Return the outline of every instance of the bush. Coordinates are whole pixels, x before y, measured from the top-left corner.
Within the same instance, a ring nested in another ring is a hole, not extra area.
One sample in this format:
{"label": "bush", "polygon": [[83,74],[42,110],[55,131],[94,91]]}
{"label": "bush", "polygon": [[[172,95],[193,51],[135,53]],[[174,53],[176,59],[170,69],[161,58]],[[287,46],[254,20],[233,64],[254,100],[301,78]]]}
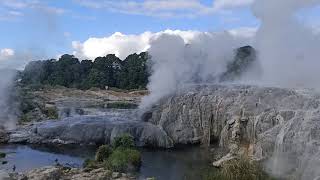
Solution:
{"label": "bush", "polygon": [[6,157],[6,153],[0,152],[0,158],[5,158]]}
{"label": "bush", "polygon": [[102,162],[108,159],[108,158],[112,152],[108,145],[103,145],[99,147],[96,153],[95,160],[98,162]]}
{"label": "bush", "polygon": [[23,114],[23,116],[22,114],[19,120],[20,123],[31,122],[32,120],[32,118],[31,120],[27,114]]}
{"label": "bush", "polygon": [[205,177],[202,179],[209,180],[273,180],[273,178],[272,178],[265,173],[263,169],[258,163],[254,162],[252,162],[247,158],[243,157],[239,159],[235,159],[225,163],[222,168],[221,170],[216,173],[209,174]]}
{"label": "bush", "polygon": [[132,136],[128,134],[125,134],[121,136],[115,138],[112,143],[112,147],[115,149],[120,147],[121,148],[130,148],[134,147],[135,143],[134,144],[134,140]]}
{"label": "bush", "polygon": [[141,165],[141,154],[139,151],[131,149],[127,149],[119,148],[113,151],[113,152],[105,163],[105,166],[109,169],[113,171],[124,172],[130,172],[135,171],[139,169]]}
{"label": "bush", "polygon": [[99,163],[98,165],[97,161],[90,159],[86,159],[83,164],[83,168],[90,169],[94,169],[99,168]]}
{"label": "bush", "polygon": [[47,107],[46,109],[45,107],[45,112],[44,112],[49,119],[58,119],[59,118],[58,109],[55,107]]}
{"label": "bush", "polygon": [[133,149],[134,145],[134,142],[133,137],[127,134],[125,134],[116,138],[115,138],[111,149],[109,146],[105,145],[100,146],[97,151],[95,156],[95,160],[88,159],[84,161],[83,166],[85,169],[90,171],[93,169],[101,168],[103,167],[113,171],[124,172],[133,172],[139,169],[141,165],[141,153],[138,151]]}

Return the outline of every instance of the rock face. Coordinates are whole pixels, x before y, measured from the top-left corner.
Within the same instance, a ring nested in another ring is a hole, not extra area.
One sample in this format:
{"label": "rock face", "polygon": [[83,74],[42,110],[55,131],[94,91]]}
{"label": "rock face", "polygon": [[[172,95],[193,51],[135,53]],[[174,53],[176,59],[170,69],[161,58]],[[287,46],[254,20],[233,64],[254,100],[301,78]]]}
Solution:
{"label": "rock face", "polygon": [[[236,51],[234,60],[227,65],[227,70],[221,76],[220,74],[219,80],[220,82],[229,81],[234,81],[239,79],[243,75],[248,72],[249,68],[251,70],[253,66],[257,69],[259,70],[260,65],[256,57],[256,52],[254,48],[250,46],[243,46],[245,47],[238,48]],[[255,75],[259,75],[261,73],[255,72],[254,73]]]}
{"label": "rock face", "polygon": [[0,144],[5,143],[7,143],[9,139],[8,133],[7,132],[4,127],[1,127],[0,125]]}
{"label": "rock face", "polygon": [[51,144],[81,144],[85,145],[92,144],[108,144],[116,137],[126,133],[130,134],[135,138],[137,146],[145,146],[169,148],[173,146],[172,140],[170,139],[162,129],[152,124],[139,121],[134,119],[135,115],[132,110],[111,110],[107,115],[99,116],[87,116],[71,117],[55,121],[47,121],[36,123],[30,126],[24,127],[12,132],[11,131],[9,143],[16,143]]}
{"label": "rock face", "polygon": [[265,164],[268,171],[277,176],[286,177],[306,180],[320,178],[320,93],[310,90],[299,90],[261,87],[238,85],[203,85],[201,86],[194,86],[187,90],[182,90],[168,97],[162,99],[159,103],[153,110],[152,116],[148,121],[162,128],[173,141],[174,144],[188,144],[201,143],[206,145],[212,143],[216,143],[226,150],[226,159],[230,158],[234,155],[245,154],[251,156],[257,160],[262,160]]}
{"label": "rock face", "polygon": [[67,180],[96,180],[100,179],[121,180],[133,180],[137,178],[133,177],[132,177],[126,174],[124,174],[118,173],[118,177],[114,177],[112,172],[104,169],[103,168],[97,169],[91,171],[87,171],[83,169],[71,168],[73,169],[61,167],[55,167],[47,166],[49,167],[38,168],[40,169],[35,169],[24,174],[10,174],[11,178],[7,178],[13,180],[21,180],[25,179],[30,180],[62,180],[60,179]]}

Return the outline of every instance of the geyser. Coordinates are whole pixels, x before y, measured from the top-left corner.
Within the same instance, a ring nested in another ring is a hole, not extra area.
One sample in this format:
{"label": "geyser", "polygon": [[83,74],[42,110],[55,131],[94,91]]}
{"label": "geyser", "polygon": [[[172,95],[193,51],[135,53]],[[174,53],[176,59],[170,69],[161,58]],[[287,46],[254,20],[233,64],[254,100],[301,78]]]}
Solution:
{"label": "geyser", "polygon": [[235,36],[228,32],[214,33],[204,32],[206,33],[200,33],[194,36],[194,38],[186,42],[178,35],[163,34],[155,38],[151,42],[149,52],[151,56],[151,72],[152,74],[149,80],[148,88],[151,94],[143,99],[140,107],[143,109],[147,109],[161,98],[189,84],[200,83],[213,83],[219,81],[216,77],[226,71],[228,62],[229,64],[234,58],[236,48],[246,45],[250,42],[250,38],[247,38]]}
{"label": "geyser", "polygon": [[239,83],[247,83],[268,86],[288,87],[311,88],[320,88],[319,70],[320,64],[320,37],[312,29],[308,27],[302,22],[301,11],[308,8],[312,8],[318,5],[320,0],[256,0],[252,7],[253,14],[261,20],[261,24],[256,35],[257,36],[244,38],[227,33],[229,32],[215,33],[199,33],[192,39],[185,43],[179,36],[164,34],[155,38],[151,42],[149,52],[151,56],[151,65],[152,73],[148,87],[151,93],[149,96],[144,98],[141,105],[142,108],[148,108],[163,96],[167,95],[188,84],[193,83],[214,83],[214,77],[220,73],[225,71],[229,62],[233,59],[234,55],[235,49],[248,44],[253,46],[257,51],[257,59],[260,67],[252,66],[250,72],[245,74],[239,79]]}
{"label": "geyser", "polygon": [[263,72],[264,73],[260,82],[269,85],[284,87],[297,87],[320,88],[319,70],[320,64],[319,58],[320,56],[320,40],[319,35],[317,35],[298,18],[302,10],[314,7],[320,4],[320,0],[257,0],[252,7],[254,15],[261,20],[261,25],[257,33],[255,47],[259,53],[258,52],[259,59],[262,64]]}

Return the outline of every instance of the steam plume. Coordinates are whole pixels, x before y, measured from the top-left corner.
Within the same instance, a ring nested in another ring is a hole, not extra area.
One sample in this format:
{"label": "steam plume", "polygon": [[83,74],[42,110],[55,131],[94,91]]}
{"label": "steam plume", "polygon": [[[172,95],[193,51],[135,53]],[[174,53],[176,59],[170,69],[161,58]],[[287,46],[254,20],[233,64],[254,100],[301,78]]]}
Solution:
{"label": "steam plume", "polygon": [[247,73],[242,77],[241,82],[286,87],[305,87],[320,88],[319,70],[320,64],[319,60],[320,54],[320,38],[298,18],[300,11],[306,8],[310,8],[318,5],[320,0],[256,0],[252,8],[254,16],[261,20],[261,24],[255,37],[240,38],[226,33],[201,33],[189,41],[187,46],[181,38],[171,35],[163,35],[154,39],[151,43],[149,51],[152,58],[152,74],[148,87],[151,93],[150,96],[143,99],[141,107],[145,108],[153,104],[162,97],[173,92],[178,88],[188,83],[208,82],[207,80],[224,71],[229,61],[232,60],[234,50],[240,46],[249,44],[254,46],[258,53],[259,69],[251,69],[252,72],[259,72],[260,77],[252,73]]}
{"label": "steam plume", "polygon": [[228,32],[223,32],[221,33],[200,33],[188,42],[185,42],[181,37],[176,35],[164,34],[155,38],[151,42],[149,52],[151,56],[152,66],[152,73],[148,87],[151,93],[151,94],[143,99],[141,106],[142,109],[147,108],[159,100],[160,98],[173,92],[184,85],[195,83],[201,83],[214,82],[217,75],[223,73],[226,69],[227,63],[233,60],[235,49],[248,43],[248,39],[235,36]]}
{"label": "steam plume", "polygon": [[290,87],[307,87],[320,88],[319,70],[320,64],[319,58],[320,56],[320,41],[319,36],[315,35],[311,28],[308,28],[303,22],[298,20],[298,15],[300,11],[306,8],[310,8],[320,3],[320,0],[258,0],[253,5],[253,12],[257,18],[261,19],[261,25],[256,36],[256,48],[259,53],[259,59],[262,64],[264,75],[261,82],[271,85]]}

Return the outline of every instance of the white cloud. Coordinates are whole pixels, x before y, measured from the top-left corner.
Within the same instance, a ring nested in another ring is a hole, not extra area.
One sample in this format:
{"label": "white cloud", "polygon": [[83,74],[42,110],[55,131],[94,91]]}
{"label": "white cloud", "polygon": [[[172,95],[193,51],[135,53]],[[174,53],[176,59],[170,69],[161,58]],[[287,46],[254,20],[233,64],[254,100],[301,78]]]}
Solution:
{"label": "white cloud", "polygon": [[0,58],[1,62],[3,60],[7,60],[11,58],[15,55],[15,51],[13,49],[5,48],[4,49],[0,49]]}
{"label": "white cloud", "polygon": [[74,0],[76,3],[89,8],[108,10],[114,12],[122,13],[127,14],[134,14],[151,16],[162,17],[192,17],[210,12],[213,9],[212,6],[207,6],[202,3],[198,0],[155,0],[133,1],[134,0],[129,1],[121,0],[115,1],[99,0],[101,1],[93,0]]}
{"label": "white cloud", "polygon": [[192,18],[197,16],[210,14],[213,13],[221,12],[225,9],[235,8],[250,5],[254,0],[215,0],[210,4],[205,4],[198,0],[142,0],[144,1],[130,0],[131,1],[125,0],[112,1],[106,0],[72,0],[76,3],[85,7],[96,9],[100,9],[107,10],[114,12],[128,14],[134,14],[150,16],[161,17],[185,17]]}
{"label": "white cloud", "polygon": [[66,12],[66,10],[65,9],[56,7],[50,6],[43,1],[37,0],[0,0],[0,11],[2,8],[2,12],[0,12],[0,20],[10,21],[11,20],[15,20],[19,17],[23,16],[25,14],[26,10],[30,10],[41,11],[50,14],[60,15]]}
{"label": "white cloud", "polygon": [[202,0],[145,0],[141,1],[135,0],[120,0],[116,1],[104,0],[72,0],[76,3],[85,7],[96,9],[100,9],[107,10],[120,13],[129,14],[136,14],[149,16],[162,17],[190,17],[190,18],[202,15],[213,13],[221,12],[226,9],[235,8],[246,6],[248,6],[255,0],[214,0],[209,4],[205,4],[200,1]]}
{"label": "white cloud", "polygon": [[220,10],[225,9],[236,8],[240,7],[249,6],[255,1],[253,0],[215,0],[214,3],[214,9]]}
{"label": "white cloud", "polygon": [[[167,34],[180,36],[187,44],[196,37],[203,32],[195,31],[168,30],[159,32],[155,33],[149,32],[145,32],[141,34],[133,35],[135,34],[127,35],[123,34],[119,32],[112,34],[111,36],[99,38],[90,38],[83,42],[75,41],[71,43],[74,49],[73,54],[78,57],[83,59],[86,58],[93,59],[99,56],[104,56],[108,54],[114,54],[123,59],[130,54],[135,53],[139,53],[148,50],[151,41],[156,38],[163,34]],[[232,36],[243,38],[252,38],[255,32],[255,28],[242,28],[229,31]]]}
{"label": "white cloud", "polygon": [[129,54],[136,52],[141,52],[147,48],[150,39],[152,35],[149,31],[139,35],[124,35],[118,32],[108,37],[100,38],[90,38],[83,43],[79,42],[72,42],[72,45],[75,50],[74,55],[84,58],[88,58],[93,59],[98,56],[103,56],[107,54],[115,54],[121,58],[125,58]]}
{"label": "white cloud", "polygon": [[2,0],[0,3],[5,6],[10,8],[17,9],[22,9],[27,7],[31,5],[32,4],[34,3],[32,1],[16,0]]}
{"label": "white cloud", "polygon": [[243,27],[239,28],[233,29],[229,31],[232,35],[240,37],[248,38],[252,38],[254,37],[256,33],[258,28],[256,27]]}

